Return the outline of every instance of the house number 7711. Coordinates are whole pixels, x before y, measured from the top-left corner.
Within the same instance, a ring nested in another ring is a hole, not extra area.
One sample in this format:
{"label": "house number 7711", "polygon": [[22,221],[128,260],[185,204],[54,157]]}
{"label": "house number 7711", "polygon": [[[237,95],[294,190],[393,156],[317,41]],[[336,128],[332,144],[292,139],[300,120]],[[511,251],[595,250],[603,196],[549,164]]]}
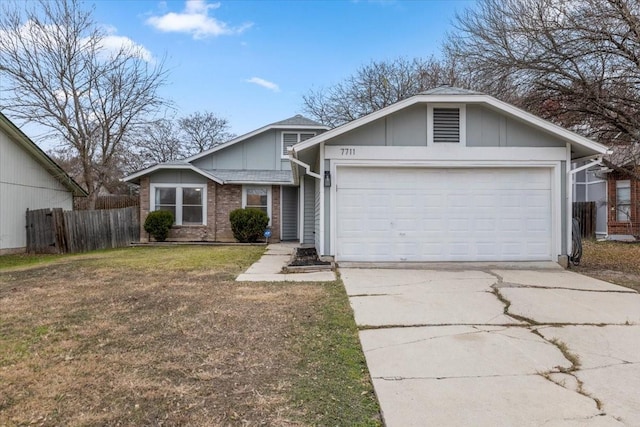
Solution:
{"label": "house number 7711", "polygon": [[356,154],[356,149],[354,148],[341,148],[341,155],[344,156],[352,156]]}

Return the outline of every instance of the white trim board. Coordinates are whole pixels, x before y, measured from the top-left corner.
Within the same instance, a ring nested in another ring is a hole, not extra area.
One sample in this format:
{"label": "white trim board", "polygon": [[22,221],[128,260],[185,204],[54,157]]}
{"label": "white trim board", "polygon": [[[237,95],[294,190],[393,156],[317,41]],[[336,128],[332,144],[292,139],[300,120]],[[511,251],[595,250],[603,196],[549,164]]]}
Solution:
{"label": "white trim board", "polygon": [[495,161],[499,162],[551,160],[562,161],[566,160],[566,152],[564,147],[466,147],[456,144],[436,144],[431,146],[419,147],[371,146],[325,146],[324,158],[338,160],[392,160],[405,161],[409,160],[422,161]]}

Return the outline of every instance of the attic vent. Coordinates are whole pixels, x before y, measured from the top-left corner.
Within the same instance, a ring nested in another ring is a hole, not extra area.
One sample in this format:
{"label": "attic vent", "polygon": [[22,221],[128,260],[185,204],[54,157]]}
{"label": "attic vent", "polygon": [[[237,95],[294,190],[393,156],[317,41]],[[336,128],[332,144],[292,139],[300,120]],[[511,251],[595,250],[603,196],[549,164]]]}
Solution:
{"label": "attic vent", "polygon": [[283,133],[283,148],[282,157],[286,157],[288,153],[287,152],[288,148],[294,145],[298,142],[298,134],[296,133]]}
{"label": "attic vent", "polygon": [[433,143],[460,143],[460,110],[457,108],[433,108]]}
{"label": "attic vent", "polygon": [[306,140],[311,138],[315,136],[315,133],[297,133],[283,132],[282,137],[282,157],[286,158],[288,154],[288,148],[298,143]]}

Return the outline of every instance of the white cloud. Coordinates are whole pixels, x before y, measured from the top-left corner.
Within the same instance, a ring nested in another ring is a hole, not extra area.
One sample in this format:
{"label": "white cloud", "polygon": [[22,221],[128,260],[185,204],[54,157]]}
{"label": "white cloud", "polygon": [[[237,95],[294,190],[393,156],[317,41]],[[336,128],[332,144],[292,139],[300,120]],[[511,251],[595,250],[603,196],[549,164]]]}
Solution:
{"label": "white cloud", "polygon": [[120,36],[113,34],[109,34],[102,39],[101,47],[105,49],[108,53],[115,54],[124,48],[126,50],[146,62],[153,62],[153,56],[151,52],[143,46],[134,42],[133,40],[125,36]]}
{"label": "white cloud", "polygon": [[216,36],[236,34],[241,33],[253,25],[249,22],[238,27],[230,27],[227,23],[220,21],[213,17],[209,16],[209,11],[220,7],[220,3],[213,3],[209,4],[204,0],[186,0],[185,8],[181,13],[170,12],[160,16],[152,16],[147,19],[146,23],[163,32],[174,32],[191,34],[194,39],[201,39],[210,36]]}
{"label": "white cloud", "polygon": [[258,77],[253,77],[247,80],[246,81],[246,82],[255,84],[278,93],[280,90],[279,86],[275,83],[266,80]]}
{"label": "white cloud", "polygon": [[[153,56],[151,52],[143,46],[135,42],[128,37],[117,35],[117,29],[112,26],[107,25],[102,26],[103,32],[99,46],[102,50],[99,53],[99,58],[103,60],[107,60],[112,57],[124,48],[128,54],[139,58],[146,62],[153,62]],[[43,40],[53,43],[57,42],[55,34],[60,33],[55,25],[38,25],[31,21],[26,21],[20,28],[17,36],[16,43],[20,42],[33,49],[39,49]],[[16,35],[0,31],[0,38],[5,38],[16,37]],[[78,41],[83,45],[89,42],[89,38],[82,38]]]}

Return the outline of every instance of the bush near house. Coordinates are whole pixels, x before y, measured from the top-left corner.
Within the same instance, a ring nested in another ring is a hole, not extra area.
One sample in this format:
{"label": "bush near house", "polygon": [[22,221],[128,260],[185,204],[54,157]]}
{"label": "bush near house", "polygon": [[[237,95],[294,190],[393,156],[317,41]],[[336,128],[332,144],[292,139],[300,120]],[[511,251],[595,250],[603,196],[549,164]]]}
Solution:
{"label": "bush near house", "polygon": [[269,222],[269,217],[264,211],[253,208],[246,208],[244,209],[236,209],[230,213],[230,219],[232,231],[235,239],[243,243],[253,243],[262,238]]}
{"label": "bush near house", "polygon": [[153,236],[156,241],[165,241],[168,236],[170,228],[174,222],[174,216],[172,212],[161,210],[150,212],[145,221],[144,229]]}

